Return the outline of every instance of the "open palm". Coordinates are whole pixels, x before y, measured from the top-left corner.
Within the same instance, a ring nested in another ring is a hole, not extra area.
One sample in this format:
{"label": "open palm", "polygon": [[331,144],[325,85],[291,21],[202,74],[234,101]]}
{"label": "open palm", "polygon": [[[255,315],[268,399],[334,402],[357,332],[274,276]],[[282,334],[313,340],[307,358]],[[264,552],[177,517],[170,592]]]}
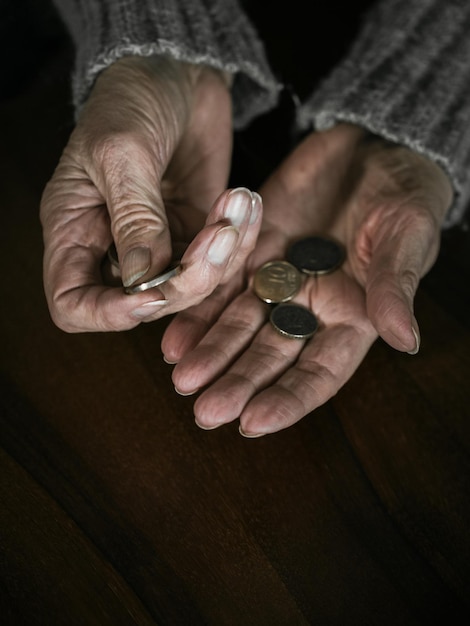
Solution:
{"label": "open palm", "polygon": [[[247,264],[245,285],[238,279],[220,288],[201,304],[179,314],[167,329],[162,345],[166,360],[177,363],[172,376],[176,387],[183,394],[193,393],[209,385],[197,399],[194,408],[197,423],[204,428],[212,428],[239,418],[241,432],[247,436],[258,436],[288,427],[333,396],[354,372],[379,334],[396,349],[414,353],[419,345],[419,331],[413,313],[413,298],[421,276],[430,268],[438,252],[440,225],[451,200],[450,186],[444,173],[430,161],[407,150],[368,136],[357,127],[341,125],[328,132],[309,135],[271,176],[261,190],[265,206],[264,222],[257,246]],[[311,309],[319,319],[319,330],[310,340],[294,340],[279,335],[268,322],[269,306],[257,298],[250,287],[254,273],[264,261],[285,257],[288,246],[297,239],[318,233],[333,236],[345,245],[348,257],[342,267],[329,275],[306,277],[294,301]]]}

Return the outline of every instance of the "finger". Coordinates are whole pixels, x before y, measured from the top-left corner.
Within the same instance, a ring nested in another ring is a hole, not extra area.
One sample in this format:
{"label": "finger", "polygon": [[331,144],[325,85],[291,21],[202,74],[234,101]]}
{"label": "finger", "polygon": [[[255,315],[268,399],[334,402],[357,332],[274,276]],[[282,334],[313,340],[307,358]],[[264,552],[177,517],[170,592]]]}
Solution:
{"label": "finger", "polygon": [[278,380],[255,395],[245,406],[240,416],[240,433],[247,437],[257,437],[284,429],[292,425],[329,400],[347,382],[359,365],[377,336],[371,325],[368,330],[340,324],[319,331],[307,344],[301,353],[297,362],[284,373]]}
{"label": "finger", "polygon": [[[354,290],[348,294],[348,307],[326,307],[326,302],[330,302],[329,289],[319,301],[318,308],[321,327],[317,334],[303,346],[303,342],[280,337],[269,325],[265,325],[253,342],[219,380],[203,392],[196,402],[194,409],[197,423],[205,428],[212,428],[240,417],[242,431],[249,436],[257,436],[287,427],[330,398],[354,372],[378,334],[367,318],[363,301],[358,296],[361,290]],[[197,350],[205,345],[206,337],[197,349],[180,363],[182,369],[188,367],[189,372],[202,369],[200,362],[208,361],[204,364],[206,371],[213,367],[212,374],[219,375],[227,363],[217,357],[211,361],[211,355],[225,336],[214,334],[213,345],[208,341],[206,356]],[[336,278],[332,276],[336,293],[346,293],[347,284],[339,273]],[[225,340],[224,351],[235,336],[232,329]],[[242,341],[239,346],[234,345],[229,358],[244,347]],[[259,415],[264,416],[258,424]],[[199,383],[204,381],[199,375]],[[176,379],[177,386],[182,384]]]}
{"label": "finger", "polygon": [[[210,212],[206,221],[206,226],[219,222],[226,221],[238,230],[239,236],[236,249],[232,255],[224,273],[224,282],[227,281],[245,265],[248,256],[254,249],[261,225],[263,205],[261,195],[242,187],[224,191],[218,198]],[[198,239],[193,245],[197,245]]]}
{"label": "finger", "polygon": [[419,277],[417,273],[410,270],[392,273],[385,267],[378,270],[375,278],[370,281],[367,291],[367,298],[369,315],[379,334],[389,345],[398,350],[414,354],[418,352],[420,343],[420,336],[418,324],[413,312],[413,300],[419,281]]}
{"label": "finger", "polygon": [[[160,286],[160,290],[168,301],[168,305],[165,310],[165,314],[174,313],[200,303],[215,290],[218,285],[225,280],[225,275],[233,257],[239,254],[248,254],[249,250],[243,245],[243,240],[248,228],[254,205],[252,196],[250,191],[243,188],[223,195],[218,203],[222,208],[222,216],[218,214],[219,209],[212,213],[205,228],[197,235],[188,247],[181,260],[182,271],[176,276]],[[221,221],[213,223],[214,217],[222,217]],[[161,316],[159,312],[155,319]]]}
{"label": "finger", "polygon": [[337,325],[320,331],[307,343],[282,337],[266,324],[252,345],[226,374],[204,392],[196,401],[194,409],[197,423],[207,428],[212,428],[240,417],[241,429],[246,436],[258,436],[288,427],[325,402],[348,380],[365,355],[376,335],[374,331],[365,332],[346,325]]}
{"label": "finger", "polygon": [[[188,308],[180,312],[170,324],[165,332],[162,341],[162,349],[165,360],[169,363],[178,363],[183,356],[196,347],[199,342],[218,318],[228,302],[234,299],[235,295],[240,293],[243,287],[242,272],[242,267],[245,263],[246,257],[252,252],[258,236],[262,215],[262,200],[258,193],[253,193],[253,200],[252,209],[247,228],[238,249],[237,253],[231,256],[236,259],[231,262],[229,270],[226,269],[223,278],[224,283],[218,286],[216,290],[196,306]],[[238,278],[232,278],[238,271]]]}
{"label": "finger", "polygon": [[[74,218],[68,220],[67,229],[62,228],[60,237],[57,228],[53,228],[55,235],[50,241],[45,254],[45,275],[47,279],[46,291],[54,321],[63,329],[72,332],[95,330],[119,330],[133,327],[141,321],[147,321],[163,316],[165,307],[168,303],[162,291],[158,288],[130,296],[123,296],[122,289],[111,291],[103,287],[99,270],[103,253],[102,241],[107,239],[108,220],[102,207],[81,206],[73,209]],[[240,235],[236,229],[226,225],[232,220],[246,232],[252,211],[252,197],[248,189],[232,194],[228,192],[218,202],[209,220],[210,225],[188,250],[185,259],[187,281],[183,281],[173,292],[177,294],[171,312],[187,306],[198,299],[202,298],[216,286],[223,272],[231,250],[235,248]],[[205,257],[200,265],[196,264],[198,253]],[[222,217],[223,223],[213,223],[218,217]],[[208,266],[209,270],[200,269],[204,265]],[[212,277],[206,282],[207,275]],[[81,195],[79,201],[83,204]]]}
{"label": "finger", "polygon": [[162,338],[161,348],[166,362],[172,364],[178,363],[186,354],[195,348],[219,317],[226,306],[242,289],[242,276],[237,280],[233,280],[220,286],[199,304],[183,310],[177,314],[167,327]]}
{"label": "finger", "polygon": [[163,59],[139,59],[128,57],[117,62],[100,75],[80,118],[70,148],[83,160],[87,173],[102,195],[110,216],[112,233],[116,247],[124,285],[129,286],[144,281],[161,272],[171,260],[171,243],[161,186],[161,182],[183,134],[187,126],[191,100],[191,81],[187,81],[186,66]]}
{"label": "finger", "polygon": [[122,287],[112,288],[101,285],[100,266],[100,252],[90,247],[73,245],[45,255],[46,294],[52,319],[58,327],[68,332],[118,331],[133,328],[167,304],[160,292],[157,289],[137,294],[131,298],[124,293]]}
{"label": "finger", "polygon": [[147,321],[157,320],[164,315],[172,314],[198,304],[214,291],[220,282],[231,256],[236,249],[239,236],[238,231],[232,226],[217,224],[204,229],[204,241],[199,241],[197,246],[192,248],[191,253],[183,255],[181,262],[182,271],[177,275],[158,287],[159,291],[167,301],[165,311],[159,311]]}
{"label": "finger", "polygon": [[263,212],[263,204],[261,196],[257,192],[252,192],[252,200],[251,211],[248,216],[248,219],[245,218],[245,229],[241,231],[241,235],[238,248],[236,252],[232,257],[224,276],[224,281],[227,281],[234,275],[246,266],[247,259],[254,249],[256,245],[261,227]]}
{"label": "finger", "polygon": [[287,368],[293,364],[304,346],[305,342],[289,340],[274,331],[270,324],[264,324],[249,347],[221,378],[217,381],[196,400],[194,407],[194,412],[197,424],[202,428],[211,429],[238,418],[248,401],[261,389],[273,383]]}
{"label": "finger", "polygon": [[110,241],[109,226],[109,217],[100,194],[82,170],[61,162],[53,178],[45,188],[41,201],[40,213],[44,240],[44,288],[52,319],[62,329],[69,332],[106,331],[129,329],[135,326],[152,312],[165,305],[163,294],[157,290],[140,294],[132,299],[125,295],[122,288],[112,289],[103,285],[101,270],[103,257]]}
{"label": "finger", "polygon": [[[199,389],[207,384],[226,369],[236,357],[250,342],[257,332],[265,322],[267,313],[266,305],[253,295],[251,291],[245,291],[232,302],[217,319],[214,326],[204,321],[205,308],[201,311],[197,311],[198,316],[197,320],[185,318],[182,321],[181,326],[177,326],[175,330],[183,330],[185,322],[189,327],[196,325],[205,335],[194,349],[183,352],[182,359],[174,369],[172,377],[177,391],[185,396],[194,393]],[[175,342],[178,336],[175,331]],[[201,306],[205,306],[206,299]]]}
{"label": "finger", "polygon": [[394,223],[384,220],[372,252],[366,284],[367,313],[381,337],[395,349],[413,354],[418,351],[420,340],[418,324],[413,311],[414,298],[421,278],[435,260],[439,247],[439,228],[428,212],[414,207],[408,207],[403,217],[394,216]]}
{"label": "finger", "polygon": [[166,165],[144,142],[130,136],[121,139],[118,137],[106,138],[95,147],[95,170],[93,177],[105,200],[110,217],[112,234],[116,246],[123,284],[127,287],[150,278],[161,272],[169,264],[171,257],[171,241],[164,203],[160,191],[160,179]]}

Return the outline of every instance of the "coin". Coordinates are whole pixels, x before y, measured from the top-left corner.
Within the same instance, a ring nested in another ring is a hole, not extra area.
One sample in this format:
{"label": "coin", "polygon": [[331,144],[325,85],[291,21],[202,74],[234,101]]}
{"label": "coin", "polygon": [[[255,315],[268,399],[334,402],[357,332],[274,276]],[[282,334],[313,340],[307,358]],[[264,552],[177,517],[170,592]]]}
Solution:
{"label": "coin", "polygon": [[262,300],[268,303],[279,303],[288,301],[294,297],[300,289],[302,277],[298,270],[291,264],[286,261],[280,260],[275,260],[266,263],[259,268],[254,276],[253,288],[257,296]]}
{"label": "coin", "polygon": [[270,317],[271,325],[281,334],[289,338],[298,339],[307,339],[314,335],[318,328],[318,322],[316,317],[308,308],[295,304],[287,303],[285,304],[278,304],[272,311]]}
{"label": "coin", "polygon": [[141,292],[159,286],[180,273],[182,268],[180,263],[176,261],[171,264],[163,273],[151,279],[151,280],[127,287],[125,287],[125,292],[128,294],[133,294]]}
{"label": "coin", "polygon": [[302,272],[313,275],[330,273],[341,265],[345,257],[345,249],[341,244],[330,238],[317,236],[307,237],[292,244],[287,252],[287,260]]}
{"label": "coin", "polygon": [[[178,260],[168,266],[164,272],[145,282],[127,287],[125,287],[125,292],[128,294],[133,294],[148,290],[164,283],[181,272],[181,265]],[[107,253],[107,257],[112,267],[119,271],[120,267],[116,247],[113,242],[108,249]]]}

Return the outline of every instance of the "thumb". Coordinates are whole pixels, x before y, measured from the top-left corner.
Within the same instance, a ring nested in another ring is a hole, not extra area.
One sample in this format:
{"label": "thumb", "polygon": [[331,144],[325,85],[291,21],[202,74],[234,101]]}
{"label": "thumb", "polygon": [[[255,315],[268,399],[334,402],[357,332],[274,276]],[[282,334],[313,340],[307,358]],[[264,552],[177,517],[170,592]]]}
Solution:
{"label": "thumb", "polygon": [[383,235],[375,244],[372,254],[366,284],[367,312],[370,319],[381,337],[395,349],[413,354],[418,352],[420,344],[420,336],[418,324],[414,314],[414,298],[421,278],[429,269],[436,258],[439,247],[439,231],[435,222],[417,213],[410,207],[410,213],[404,221],[380,227]]}
{"label": "thumb", "polygon": [[399,270],[393,272],[386,268],[387,263],[385,259],[381,269],[378,262],[373,276],[367,286],[367,310],[369,318],[379,334],[389,345],[398,350],[414,354],[418,352],[420,343],[419,327],[413,311],[413,302],[419,280],[419,275],[411,270],[405,271]]}
{"label": "thumb", "polygon": [[160,191],[160,177],[150,154],[146,154],[143,149],[134,145],[129,151],[126,145],[112,167],[107,167],[103,173],[104,192],[111,223],[111,228],[121,272],[122,281],[125,287],[141,282],[161,272],[171,261],[171,241],[165,207]]}

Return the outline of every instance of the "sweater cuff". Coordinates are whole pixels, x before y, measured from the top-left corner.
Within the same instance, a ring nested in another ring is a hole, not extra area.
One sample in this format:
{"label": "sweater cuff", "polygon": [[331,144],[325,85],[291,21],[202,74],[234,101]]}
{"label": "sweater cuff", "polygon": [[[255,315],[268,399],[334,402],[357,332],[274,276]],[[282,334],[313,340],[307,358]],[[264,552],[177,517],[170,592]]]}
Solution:
{"label": "sweater cuff", "polygon": [[273,108],[277,104],[281,87],[271,72],[262,43],[248,18],[235,0],[75,0],[54,0],[57,7],[73,39],[76,49],[76,60],[72,83],[73,100],[77,115],[86,100],[98,74],[112,63],[125,56],[143,56],[164,55],[179,60],[196,64],[203,64],[230,73],[233,78],[232,86],[234,126],[237,130],[247,125],[257,116]]}
{"label": "sweater cuff", "polygon": [[461,220],[470,200],[470,36],[470,3],[466,0],[383,0],[367,15],[360,32],[348,55],[299,109],[297,120],[300,129],[326,130],[340,121],[354,123],[391,141],[405,145],[438,163],[449,174],[454,190],[454,200],[444,223],[445,227],[452,226]]}

